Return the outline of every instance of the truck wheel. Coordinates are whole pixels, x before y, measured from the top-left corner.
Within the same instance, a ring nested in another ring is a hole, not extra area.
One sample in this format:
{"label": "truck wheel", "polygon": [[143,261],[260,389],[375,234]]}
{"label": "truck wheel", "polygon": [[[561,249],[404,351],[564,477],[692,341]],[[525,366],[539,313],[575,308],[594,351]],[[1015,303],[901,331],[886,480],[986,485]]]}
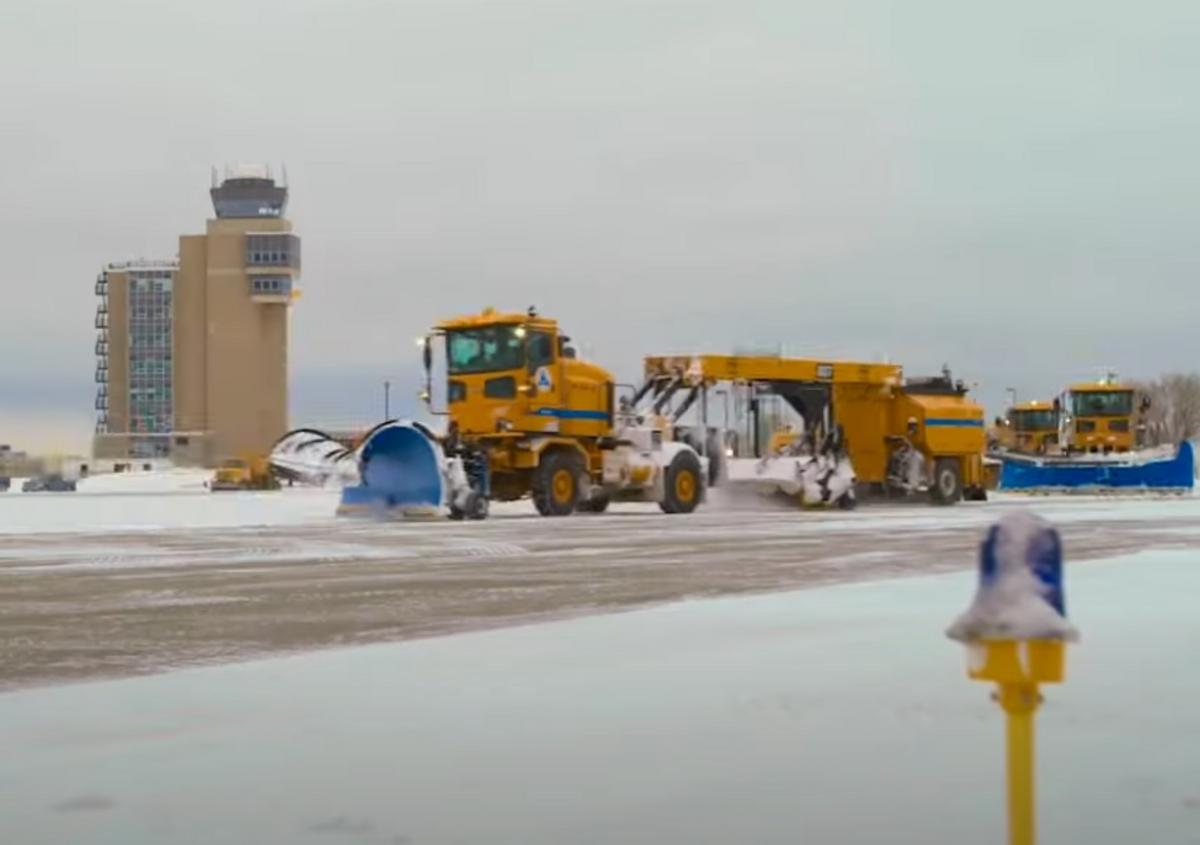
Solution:
{"label": "truck wheel", "polygon": [[708,484],[711,487],[719,486],[724,471],[725,454],[722,439],[717,432],[710,432],[706,442],[706,453],[709,461]]}
{"label": "truck wheel", "polygon": [[473,492],[468,500],[467,507],[467,517],[472,520],[485,520],[489,512],[489,503],[487,497],[477,492]]}
{"label": "truck wheel", "polygon": [[578,512],[591,513],[602,513],[606,511],[610,502],[609,495],[601,493],[580,502],[577,507]]}
{"label": "truck wheel", "polygon": [[580,491],[579,479],[583,472],[583,466],[580,456],[572,452],[556,450],[543,456],[534,474],[533,483],[533,499],[538,512],[544,516],[565,516],[570,514],[576,509]]}
{"label": "truck wheel", "polygon": [[981,486],[965,489],[964,498],[968,501],[988,501],[988,496],[986,488]]}
{"label": "truck wheel", "polygon": [[936,504],[943,505],[949,505],[961,500],[963,492],[962,488],[961,471],[959,461],[954,458],[940,458],[935,461],[931,494],[932,501]]}
{"label": "truck wheel", "polygon": [[489,509],[489,502],[484,496],[477,492],[473,491],[468,495],[462,509],[452,503],[449,508],[449,519],[456,521],[461,521],[465,519],[476,520],[483,520],[487,518]]}
{"label": "truck wheel", "polygon": [[703,479],[700,462],[695,453],[690,451],[682,451],[675,455],[666,471],[664,496],[659,504],[663,512],[672,514],[693,512],[700,502],[703,494]]}

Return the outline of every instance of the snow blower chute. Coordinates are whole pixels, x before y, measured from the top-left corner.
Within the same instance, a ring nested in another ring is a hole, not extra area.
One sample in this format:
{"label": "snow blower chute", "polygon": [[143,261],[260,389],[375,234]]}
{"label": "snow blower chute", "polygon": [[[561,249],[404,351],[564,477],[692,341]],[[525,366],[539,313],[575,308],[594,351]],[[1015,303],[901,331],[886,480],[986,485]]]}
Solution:
{"label": "snow blower chute", "polygon": [[461,457],[447,457],[442,441],[428,428],[419,422],[390,420],[376,426],[361,437],[349,435],[336,436],[312,429],[298,429],[283,436],[273,447],[270,459],[275,473],[292,481],[321,486],[335,482],[343,487],[338,513],[343,515],[414,516],[434,516],[447,509],[451,518],[483,519],[487,513],[487,500],[468,483]]}
{"label": "snow blower chute", "polygon": [[358,450],[359,484],[344,488],[338,513],[398,514],[405,516],[435,516],[447,507],[452,517],[483,519],[487,512],[487,500],[468,485],[461,459],[446,457],[442,444],[433,432],[421,423],[406,421],[389,421],[378,426],[365,436]]}

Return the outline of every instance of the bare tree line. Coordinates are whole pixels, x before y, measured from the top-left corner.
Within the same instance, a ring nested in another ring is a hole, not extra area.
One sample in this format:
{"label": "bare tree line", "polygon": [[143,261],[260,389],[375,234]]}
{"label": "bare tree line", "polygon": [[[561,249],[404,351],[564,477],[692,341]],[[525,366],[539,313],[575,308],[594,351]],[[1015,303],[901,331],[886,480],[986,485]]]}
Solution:
{"label": "bare tree line", "polygon": [[1151,381],[1135,383],[1139,404],[1143,397],[1149,399],[1149,406],[1141,415],[1141,423],[1145,425],[1145,437],[1147,445],[1167,444],[1200,438],[1200,373],[1170,373]]}

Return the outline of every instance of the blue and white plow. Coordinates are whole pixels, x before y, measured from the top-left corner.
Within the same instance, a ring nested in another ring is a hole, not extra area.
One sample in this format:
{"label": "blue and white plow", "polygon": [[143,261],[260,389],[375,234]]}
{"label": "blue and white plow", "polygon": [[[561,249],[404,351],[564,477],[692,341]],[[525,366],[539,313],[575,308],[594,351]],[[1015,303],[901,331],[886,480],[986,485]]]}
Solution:
{"label": "blue and white plow", "polygon": [[358,450],[359,484],[343,488],[338,514],[363,514],[380,516],[433,517],[447,511],[455,518],[484,519],[487,514],[487,497],[471,489],[461,459],[447,457],[437,436],[422,423],[409,421],[389,421],[378,426],[366,435]]}
{"label": "blue and white plow", "polygon": [[355,449],[348,448],[324,433],[307,429],[291,432],[275,444],[270,460],[279,473],[314,484],[339,483],[343,488],[338,514],[386,517],[432,517],[447,512],[454,518],[483,519],[487,514],[487,497],[471,489],[461,458],[448,458],[437,436],[425,425],[415,421],[390,420],[370,430]]}
{"label": "blue and white plow", "polygon": [[1001,490],[1027,492],[1186,492],[1194,489],[1196,472],[1194,446],[1186,440],[1175,449],[1153,450],[1123,454],[1039,457],[1006,453],[999,457],[1002,463],[999,486]]}

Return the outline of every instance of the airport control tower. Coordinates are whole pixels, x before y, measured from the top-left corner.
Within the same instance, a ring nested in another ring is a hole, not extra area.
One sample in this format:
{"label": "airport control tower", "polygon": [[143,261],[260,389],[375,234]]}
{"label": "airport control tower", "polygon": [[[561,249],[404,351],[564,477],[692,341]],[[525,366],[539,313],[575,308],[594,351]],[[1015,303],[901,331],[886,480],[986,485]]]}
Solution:
{"label": "airport control tower", "polygon": [[96,285],[102,301],[97,313],[97,412],[96,456],[106,458],[170,458],[177,464],[212,465],[228,458],[263,453],[288,429],[288,309],[298,293],[300,242],[286,217],[288,187],[274,179],[268,167],[228,167],[220,180],[215,171],[210,193],[215,214],[203,235],[181,235],[177,260],[108,264]]}

